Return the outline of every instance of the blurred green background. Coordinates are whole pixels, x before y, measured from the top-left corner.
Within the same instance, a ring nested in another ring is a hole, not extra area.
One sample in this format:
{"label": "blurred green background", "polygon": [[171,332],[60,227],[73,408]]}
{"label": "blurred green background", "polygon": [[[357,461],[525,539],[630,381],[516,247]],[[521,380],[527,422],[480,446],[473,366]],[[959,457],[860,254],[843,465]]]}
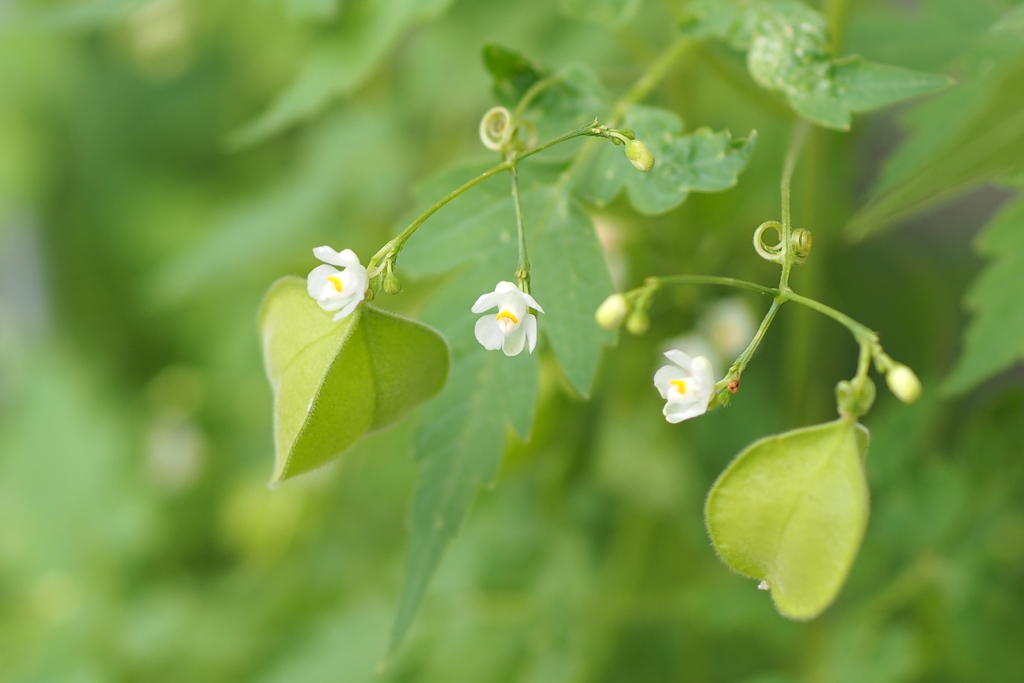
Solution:
{"label": "blurred green background", "polygon": [[[719,563],[703,528],[702,496],[731,457],[753,439],[834,416],[833,386],[855,369],[856,348],[845,329],[794,306],[784,309],[730,408],[675,427],[664,422],[650,379],[665,341],[684,335],[725,357],[764,310],[767,301],[681,287],[657,302],[651,332],[606,351],[593,400],[574,398],[545,354],[541,404],[531,444],[511,443],[496,487],[484,491],[440,568],[404,648],[381,668],[406,560],[408,507],[416,476],[408,445],[414,420],[366,440],[330,467],[271,490],[271,393],[263,374],[255,325],[256,308],[270,281],[312,268],[311,247],[325,243],[370,255],[398,229],[416,182],[454,163],[483,156],[476,123],[493,102],[479,55],[484,41],[497,41],[557,68],[576,61],[592,66],[615,93],[624,90],[672,39],[684,3],[646,0],[633,21],[612,29],[567,17],[552,0],[108,0],[58,3],[0,0],[0,681],[33,681],[419,681],[435,683],[696,682],[772,683],[1024,680],[1024,389],[1019,368],[954,399],[938,391],[962,346],[964,292],[985,261],[971,252],[972,239],[1013,191],[981,184],[856,245],[841,232],[905,138],[917,103],[857,119],[851,134],[814,129],[794,184],[794,223],[815,233],[813,258],[794,272],[793,286],[881,330],[887,352],[918,370],[927,388],[919,404],[905,407],[883,392],[868,419],[873,512],[864,546],[839,601],[813,623],[780,618],[766,595]],[[753,227],[778,215],[778,177],[794,117],[782,100],[753,85],[740,54],[712,42],[696,47],[649,98],[697,126],[759,132],[758,149],[735,190],[691,197],[679,209],[657,219],[639,218],[622,198],[594,215],[618,287],[633,287],[649,274],[712,273],[774,284],[778,271],[749,247]],[[978,50],[990,26],[1015,4],[998,0],[835,0],[820,5],[848,51],[885,63],[953,75],[967,93],[1015,53]],[[414,316],[437,283],[411,282],[390,304]],[[934,128],[959,116],[952,100],[930,110]]]}

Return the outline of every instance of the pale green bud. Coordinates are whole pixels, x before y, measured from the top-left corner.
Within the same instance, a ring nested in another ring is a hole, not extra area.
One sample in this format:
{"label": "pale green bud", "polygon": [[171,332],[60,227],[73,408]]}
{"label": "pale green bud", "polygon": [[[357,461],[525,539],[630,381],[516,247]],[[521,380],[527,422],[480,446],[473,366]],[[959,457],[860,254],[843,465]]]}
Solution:
{"label": "pale green bud", "polygon": [[840,381],[836,387],[837,408],[840,414],[854,417],[858,417],[867,413],[870,409],[876,397],[876,389],[872,380],[866,376],[848,381]]}
{"label": "pale green bud", "polygon": [[619,293],[610,296],[600,305],[595,314],[595,319],[601,328],[607,330],[613,330],[618,328],[629,311],[629,305],[626,297]]}
{"label": "pale green bud", "polygon": [[628,317],[626,324],[626,328],[631,334],[640,335],[646,333],[649,328],[650,324],[649,318],[645,311],[637,309]]}
{"label": "pale green bud", "polygon": [[638,140],[631,140],[625,144],[625,154],[636,169],[642,172],[648,172],[655,166],[655,159],[653,155],[645,144]]}
{"label": "pale green bud", "polygon": [[392,295],[399,294],[402,290],[402,284],[398,277],[390,270],[387,270],[383,276],[382,287],[386,293]]}
{"label": "pale green bud", "polygon": [[902,364],[897,363],[886,373],[886,381],[891,392],[901,401],[908,404],[916,403],[922,392],[922,386],[919,379],[912,369]]}

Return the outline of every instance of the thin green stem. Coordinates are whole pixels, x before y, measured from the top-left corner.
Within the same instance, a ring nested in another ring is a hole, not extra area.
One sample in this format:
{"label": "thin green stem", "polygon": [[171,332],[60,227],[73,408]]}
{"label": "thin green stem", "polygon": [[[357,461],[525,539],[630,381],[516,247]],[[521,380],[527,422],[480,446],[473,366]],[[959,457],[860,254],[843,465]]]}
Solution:
{"label": "thin green stem", "polygon": [[[698,275],[678,275],[672,276],[647,278],[643,286],[633,291],[638,292],[660,288],[667,285],[682,284],[700,284],[728,286],[756,292],[772,297],[779,306],[789,301],[805,306],[835,320],[846,327],[860,344],[867,344],[871,347],[878,342],[878,335],[868,327],[839,311],[816,300],[797,294],[789,289],[774,288],[743,280],[726,277]],[[770,311],[765,320],[770,323],[775,314]],[[765,327],[764,321],[761,327]]]}
{"label": "thin green stem", "polygon": [[783,289],[788,288],[790,274],[795,258],[791,242],[792,227],[791,218],[791,189],[792,179],[798,158],[806,140],[809,129],[809,125],[806,121],[802,120],[796,125],[784,164],[780,187],[781,191],[782,233],[782,241],[783,255],[782,272],[779,286]]}
{"label": "thin green stem", "polygon": [[514,110],[513,117],[514,122],[522,119],[522,116],[536,97],[548,88],[562,81],[565,77],[560,73],[556,73],[541,79],[536,82],[526,91]]}
{"label": "thin green stem", "polygon": [[696,44],[691,38],[679,38],[670,45],[655,62],[651,64],[648,68],[619,101],[616,103],[610,125],[615,125],[628,106],[644,99],[665,76],[679,58],[683,56],[688,50]]}
{"label": "thin green stem", "polygon": [[524,222],[518,185],[518,171],[514,162],[510,169],[512,192],[517,224],[519,248],[519,260],[516,275],[521,289],[526,293],[530,293],[530,264],[528,258]]}
{"label": "thin green stem", "polygon": [[762,321],[754,337],[743,352],[739,356],[730,369],[729,375],[726,379],[732,379],[740,376],[746,367],[765,336],[777,313],[782,303],[777,298],[772,304]]}
{"label": "thin green stem", "polygon": [[665,285],[684,284],[703,284],[728,286],[753,291],[773,297],[779,297],[781,293],[779,289],[768,287],[755,283],[728,277],[697,275],[676,275],[678,276],[650,277],[645,280],[645,286],[652,287],[660,287]]}
{"label": "thin green stem", "polygon": [[878,335],[874,331],[843,313],[817,301],[797,294],[789,290],[781,294],[785,299],[802,305],[829,317],[843,325],[850,331],[858,342],[862,343],[866,342],[877,343]]}

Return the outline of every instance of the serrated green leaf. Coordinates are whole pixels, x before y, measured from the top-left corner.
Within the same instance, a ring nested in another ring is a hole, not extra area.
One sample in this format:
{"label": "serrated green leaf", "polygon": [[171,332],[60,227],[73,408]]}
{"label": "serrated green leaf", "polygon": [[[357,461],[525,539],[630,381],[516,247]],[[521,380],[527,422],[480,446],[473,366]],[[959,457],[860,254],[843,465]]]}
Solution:
{"label": "serrated green leaf", "polygon": [[868,521],[869,495],[863,467],[868,445],[868,431],[853,420],[843,418],[833,422],[796,430],[759,440],[740,453],[719,477],[709,493],[705,507],[708,530],[719,556],[735,571],[768,584],[776,606],[783,615],[796,619],[811,619],[830,605],[840,591],[856,556]]}
{"label": "serrated green leaf", "polygon": [[886,106],[893,103],[933,92],[950,86],[953,82],[949,77],[867,62],[857,57],[836,64],[833,71],[833,77],[842,102],[851,112],[863,112]]}
{"label": "serrated green leaf", "polygon": [[275,461],[272,484],[321,466],[355,443],[365,432],[389,426],[440,391],[448,373],[449,353],[445,340],[428,326],[363,304],[353,314],[337,323],[308,295],[304,279],[289,276],[276,282],[268,291],[260,311],[260,331],[267,373],[274,391]]}
{"label": "serrated green leaf", "polygon": [[229,145],[236,149],[258,143],[320,113],[334,100],[351,93],[365,82],[391,51],[405,31],[417,24],[434,18],[446,9],[452,0],[437,0],[421,4],[413,0],[363,0],[348,7],[337,31],[314,48],[294,81],[280,93],[262,114],[229,136]]}
{"label": "serrated green leaf", "polygon": [[818,125],[839,130],[849,130],[851,113],[870,110],[941,89],[952,83],[947,77],[869,63],[857,57],[833,59],[830,36],[824,16],[802,3],[789,0],[766,2],[742,2],[725,0],[719,3],[699,2],[684,19],[684,29],[695,35],[710,35],[729,40],[735,47],[748,50],[747,61],[751,76],[762,87],[783,94],[797,113]]}
{"label": "serrated green leaf", "polygon": [[599,24],[609,27],[618,27],[630,21],[636,15],[644,0],[560,0],[559,7],[566,16],[582,21]]}
{"label": "serrated green leaf", "polygon": [[492,77],[492,92],[501,105],[513,108],[533,85],[547,75],[547,71],[543,67],[528,59],[518,52],[493,43],[488,43],[483,46],[482,55],[485,68]]}
{"label": "serrated green leaf", "polygon": [[[925,106],[913,119],[916,131],[906,152],[898,154],[893,159],[894,169],[885,175],[885,192],[877,196],[856,214],[845,229],[849,237],[861,239],[951,196],[987,182],[1002,180],[1024,171],[1024,60],[1019,56],[990,71],[984,83],[971,85],[968,93],[952,91]],[[951,131],[944,126],[948,122],[961,124]]]}
{"label": "serrated green leaf", "polygon": [[978,252],[990,258],[991,262],[978,277],[967,294],[967,305],[974,313],[965,334],[963,351],[943,389],[952,394],[961,393],[1024,360],[1024,299],[1020,294],[1021,273],[1024,268],[1024,200],[1019,199],[1002,210],[986,227],[979,237]]}
{"label": "serrated green leaf", "polygon": [[680,135],[683,127],[681,120],[673,113],[662,109],[633,105],[625,113],[623,127],[630,129],[648,146],[655,158],[655,167],[647,173],[639,172],[624,158],[621,147],[606,145],[599,152],[580,191],[584,197],[599,204],[610,202],[625,186],[633,205],[639,212],[648,215],[657,215],[673,209],[685,200],[690,191],[713,192],[729,189],[736,184],[738,175],[748,162],[756,141],[756,133],[752,132],[748,139],[733,141],[728,131],[716,133],[704,127],[689,135]]}
{"label": "serrated green leaf", "polygon": [[538,373],[536,357],[525,353],[509,358],[498,352],[489,352],[478,346],[456,358],[450,381],[444,392],[425,410],[415,445],[419,479],[412,506],[410,551],[400,603],[393,629],[391,650],[398,649],[448,544],[457,533],[479,487],[492,481],[497,474],[504,451],[507,427],[513,424],[518,431],[531,422],[538,395]]}
{"label": "serrated green leaf", "polygon": [[589,396],[603,346],[614,342],[614,333],[601,329],[593,318],[595,310],[613,291],[608,266],[590,218],[577,201],[560,187],[527,194],[523,199],[524,216],[530,226],[529,243],[531,258],[532,295],[545,308],[539,325],[548,339],[569,382],[581,396]]}
{"label": "serrated green leaf", "polygon": [[[615,335],[599,328],[593,318],[594,311],[611,292],[611,281],[604,255],[588,215],[561,185],[527,190],[521,194],[531,265],[532,293],[547,313],[539,315],[538,330],[549,340],[568,380],[581,395],[588,395],[603,346],[612,343]],[[479,264],[472,272],[475,279],[467,279],[459,303],[445,303],[445,321],[428,318],[448,337],[454,347],[477,344],[471,333],[475,318],[468,311],[476,297],[492,289],[498,280],[512,280],[517,258],[516,227],[507,174],[488,180],[452,204],[452,213],[439,215],[438,222],[412,240],[399,259],[400,267],[418,275],[443,273],[470,262]],[[525,164],[520,176],[527,188],[535,186],[530,177],[538,170],[543,175],[548,171]],[[472,166],[455,169],[446,175],[454,183],[473,174]],[[618,161],[637,173],[625,158]],[[475,275],[487,267],[487,278]],[[447,320],[459,322],[450,329]],[[460,249],[452,249],[451,244],[460,244]],[[476,189],[485,188],[474,197]]]}

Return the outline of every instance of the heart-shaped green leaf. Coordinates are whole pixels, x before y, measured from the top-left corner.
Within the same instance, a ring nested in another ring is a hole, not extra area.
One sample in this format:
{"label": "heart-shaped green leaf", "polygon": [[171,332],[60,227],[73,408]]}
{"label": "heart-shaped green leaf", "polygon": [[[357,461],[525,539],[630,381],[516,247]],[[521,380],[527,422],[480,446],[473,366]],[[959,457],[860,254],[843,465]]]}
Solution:
{"label": "heart-shaped green leaf", "polygon": [[719,477],[708,496],[704,510],[710,535],[720,557],[737,572],[767,583],[779,612],[793,619],[811,619],[822,611],[837,597],[855,558],[868,521],[869,497],[863,466],[868,444],[868,431],[853,420],[844,418],[833,422],[801,429],[759,440],[742,451]]}
{"label": "heart-shaped green leaf", "polygon": [[438,393],[446,381],[449,367],[449,348],[444,338],[428,326],[364,304],[346,319],[337,322],[308,295],[304,279],[289,276],[276,282],[268,291],[261,308],[259,323],[266,369],[275,394],[274,420],[276,453],[272,484],[321,466],[355,443],[364,433],[389,426]]}

